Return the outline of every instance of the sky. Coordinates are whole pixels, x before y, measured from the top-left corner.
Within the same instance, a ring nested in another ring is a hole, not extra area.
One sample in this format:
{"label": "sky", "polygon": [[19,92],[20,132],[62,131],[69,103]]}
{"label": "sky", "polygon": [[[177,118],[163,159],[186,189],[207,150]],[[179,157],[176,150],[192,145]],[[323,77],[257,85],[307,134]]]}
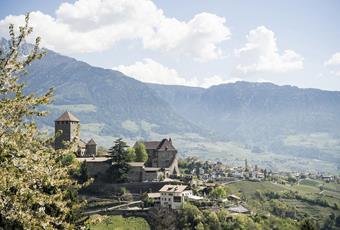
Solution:
{"label": "sky", "polygon": [[141,81],[154,83],[209,87],[213,85],[238,81],[269,82],[280,85],[292,85],[304,88],[316,88],[340,91],[340,1],[334,0],[288,0],[284,1],[252,0],[188,0],[184,1],[176,0],[80,0],[76,1],[58,0],[0,0],[0,37],[8,37],[8,24],[13,23],[17,26],[23,24],[23,15],[27,12],[31,12],[30,24],[34,27],[34,34],[27,40],[31,43],[36,35],[41,37],[43,46],[64,55],[70,56],[96,66],[118,70]]}

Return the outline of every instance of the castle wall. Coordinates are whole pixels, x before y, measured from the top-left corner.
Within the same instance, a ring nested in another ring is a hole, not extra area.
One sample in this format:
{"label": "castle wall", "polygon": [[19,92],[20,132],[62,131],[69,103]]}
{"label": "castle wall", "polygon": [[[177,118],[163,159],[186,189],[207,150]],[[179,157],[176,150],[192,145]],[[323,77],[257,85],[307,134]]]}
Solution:
{"label": "castle wall", "polygon": [[143,171],[144,171],[143,167],[130,167],[128,173],[128,181],[131,182],[142,182],[143,180]]}
{"label": "castle wall", "polygon": [[93,178],[98,178],[104,176],[107,171],[110,167],[111,166],[111,162],[109,161],[105,161],[101,162],[86,162],[87,170],[89,176]]}
{"label": "castle wall", "polygon": [[165,173],[158,171],[144,171],[143,177],[143,181],[147,181],[151,182],[149,181],[159,180],[162,176]]}

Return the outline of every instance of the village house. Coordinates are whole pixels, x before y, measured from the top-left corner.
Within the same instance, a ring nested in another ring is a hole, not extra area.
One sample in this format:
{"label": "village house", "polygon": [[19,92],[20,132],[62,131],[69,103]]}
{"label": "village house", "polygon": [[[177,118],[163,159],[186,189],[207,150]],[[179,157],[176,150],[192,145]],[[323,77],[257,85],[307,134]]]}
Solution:
{"label": "village house", "polygon": [[334,181],[334,180],[333,176],[329,175],[322,175],[321,178],[323,181],[330,182]]}
{"label": "village house", "polygon": [[251,211],[250,210],[246,208],[241,205],[235,207],[231,207],[227,209],[229,212],[241,214],[251,214]]}
{"label": "village house", "polygon": [[241,200],[241,198],[240,197],[233,194],[229,195],[228,195],[227,199],[230,201],[236,202],[240,202]]}
{"label": "village house", "polygon": [[187,198],[192,195],[192,191],[188,190],[186,185],[165,185],[159,190],[160,196],[160,203],[162,207],[164,207],[174,209],[180,209],[182,208],[186,198]]}

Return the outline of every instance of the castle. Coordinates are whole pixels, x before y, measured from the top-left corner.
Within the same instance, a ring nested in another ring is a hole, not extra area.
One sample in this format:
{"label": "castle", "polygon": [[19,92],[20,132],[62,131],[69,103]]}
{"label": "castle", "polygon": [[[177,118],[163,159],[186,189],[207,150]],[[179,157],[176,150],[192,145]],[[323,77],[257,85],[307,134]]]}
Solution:
{"label": "castle", "polygon": [[59,149],[64,148],[66,142],[76,141],[78,146],[77,155],[79,157],[96,156],[97,152],[96,147],[96,142],[92,139],[86,142],[80,138],[80,120],[70,112],[66,111],[59,118],[55,120],[55,149]]}
{"label": "castle", "polygon": [[[78,160],[86,163],[89,176],[95,178],[99,179],[105,176],[106,173],[113,163],[109,156],[105,156],[97,157],[96,142],[91,138],[87,143],[80,138],[80,121],[76,116],[71,113],[66,111],[59,118],[55,120],[55,133],[56,137],[55,142],[55,149],[60,149],[65,147],[64,143],[72,141],[76,141],[78,146],[77,155]],[[129,162],[128,181],[131,182],[156,181],[176,175],[180,174],[178,167],[177,151],[173,145],[171,138],[167,139],[164,139],[160,141],[155,141],[141,142],[145,145],[148,156],[148,161],[144,163],[142,162]]]}

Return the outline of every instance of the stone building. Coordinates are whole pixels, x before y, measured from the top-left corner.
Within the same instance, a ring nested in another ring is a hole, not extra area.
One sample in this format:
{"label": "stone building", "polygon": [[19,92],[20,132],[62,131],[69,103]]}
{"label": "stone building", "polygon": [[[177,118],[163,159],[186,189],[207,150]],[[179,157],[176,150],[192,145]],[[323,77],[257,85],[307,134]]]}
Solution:
{"label": "stone building", "polygon": [[61,149],[65,147],[64,144],[65,142],[78,141],[78,146],[77,155],[78,157],[91,156],[96,156],[96,145],[95,140],[91,139],[87,142],[81,139],[80,138],[80,120],[74,115],[66,110],[59,118],[55,120],[55,134],[56,136],[54,145],[55,149]]}
{"label": "stone building", "polygon": [[68,141],[72,141],[79,138],[80,131],[79,130],[80,126],[79,123],[79,119],[69,112],[66,111],[66,112],[62,114],[59,118],[55,120],[55,133],[56,137],[55,142],[55,149],[60,149],[65,147],[64,142]]}
{"label": "stone building", "polygon": [[[177,151],[173,145],[172,142],[171,138],[167,139],[164,139],[160,141],[148,141],[142,142],[145,146],[146,150],[148,154],[148,160],[145,164],[146,167],[164,169],[166,174],[165,176],[168,177],[172,175],[179,175],[178,162],[177,155]],[[136,142],[135,146],[136,146],[138,142]]]}
{"label": "stone building", "polygon": [[96,152],[97,145],[95,141],[91,138],[86,144],[85,153],[86,156],[95,156],[97,151]]}

